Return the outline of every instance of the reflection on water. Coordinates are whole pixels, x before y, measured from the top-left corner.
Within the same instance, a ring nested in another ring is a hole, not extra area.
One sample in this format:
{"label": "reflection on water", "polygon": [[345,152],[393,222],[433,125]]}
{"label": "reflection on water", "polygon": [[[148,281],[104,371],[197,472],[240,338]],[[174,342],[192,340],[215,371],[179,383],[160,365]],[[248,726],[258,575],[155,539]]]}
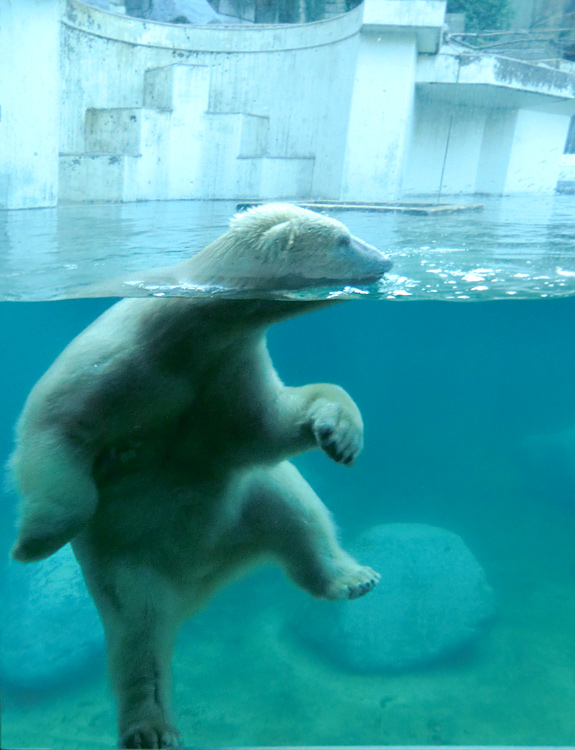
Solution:
{"label": "reflection on water", "polygon": [[[368,290],[371,297],[417,299],[474,300],[568,296],[575,293],[575,252],[572,245],[575,232],[575,196],[512,196],[500,199],[486,198],[484,211],[425,216],[334,210],[328,214],[344,222],[352,233],[390,255],[395,266],[384,282]],[[7,300],[48,300],[87,296],[197,295],[229,293],[228,289],[139,283],[141,271],[178,264],[222,234],[237,205],[230,201],[179,201],[67,207],[55,209],[0,212],[0,298]],[[351,297],[366,295],[366,290],[343,289],[314,291],[313,297],[326,297],[335,294]],[[309,295],[279,295],[299,298]]]}

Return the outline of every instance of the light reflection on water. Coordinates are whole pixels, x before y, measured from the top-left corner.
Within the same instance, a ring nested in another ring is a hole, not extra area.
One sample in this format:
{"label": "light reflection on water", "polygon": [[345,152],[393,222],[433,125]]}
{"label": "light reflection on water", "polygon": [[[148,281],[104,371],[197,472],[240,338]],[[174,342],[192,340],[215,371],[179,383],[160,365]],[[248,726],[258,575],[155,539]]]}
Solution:
{"label": "light reflection on water", "polygon": [[[425,216],[334,210],[328,213],[344,222],[353,233],[390,255],[395,265],[384,281],[368,290],[344,289],[275,295],[284,297],[373,296],[389,299],[481,300],[513,298],[526,299],[575,295],[575,196],[520,196],[483,199],[485,210]],[[236,207],[236,201],[176,201],[129,204],[104,204],[60,207],[56,209],[0,212],[0,300],[47,300],[74,297],[103,296],[97,285],[121,278],[128,283],[114,286],[120,296],[160,295],[184,296],[231,293],[223,288],[141,285],[137,280],[140,271],[177,264],[223,233]]]}

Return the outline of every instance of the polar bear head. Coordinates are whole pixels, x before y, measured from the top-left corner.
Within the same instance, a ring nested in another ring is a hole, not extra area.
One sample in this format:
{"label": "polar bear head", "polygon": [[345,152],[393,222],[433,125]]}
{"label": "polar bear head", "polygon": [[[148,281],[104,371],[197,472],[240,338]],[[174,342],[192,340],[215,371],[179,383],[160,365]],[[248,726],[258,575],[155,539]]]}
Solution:
{"label": "polar bear head", "polygon": [[392,267],[391,261],[377,249],[353,236],[341,222],[309,210],[289,204],[266,204],[235,215],[232,219],[228,231],[185,264],[187,273],[193,282],[205,284],[221,284],[236,289],[273,290],[314,288],[346,284],[363,285],[374,283]]}

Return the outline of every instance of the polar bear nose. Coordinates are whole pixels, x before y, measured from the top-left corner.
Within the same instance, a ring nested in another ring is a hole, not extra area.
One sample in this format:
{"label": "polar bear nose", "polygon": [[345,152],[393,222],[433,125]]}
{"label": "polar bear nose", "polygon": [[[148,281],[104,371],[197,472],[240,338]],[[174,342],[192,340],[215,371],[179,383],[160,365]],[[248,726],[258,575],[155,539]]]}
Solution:
{"label": "polar bear nose", "polygon": [[366,274],[372,274],[378,278],[382,276],[392,268],[393,264],[390,258],[373,246],[354,236],[351,236],[351,247],[358,264]]}

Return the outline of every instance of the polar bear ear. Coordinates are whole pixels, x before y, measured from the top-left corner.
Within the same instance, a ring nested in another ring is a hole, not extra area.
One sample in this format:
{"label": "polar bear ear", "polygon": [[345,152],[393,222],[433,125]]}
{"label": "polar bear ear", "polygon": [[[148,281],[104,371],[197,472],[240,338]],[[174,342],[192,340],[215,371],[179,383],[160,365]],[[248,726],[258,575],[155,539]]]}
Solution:
{"label": "polar bear ear", "polygon": [[296,222],[288,220],[275,225],[263,233],[261,247],[263,254],[267,261],[284,256],[289,252],[294,244],[297,234]]}

